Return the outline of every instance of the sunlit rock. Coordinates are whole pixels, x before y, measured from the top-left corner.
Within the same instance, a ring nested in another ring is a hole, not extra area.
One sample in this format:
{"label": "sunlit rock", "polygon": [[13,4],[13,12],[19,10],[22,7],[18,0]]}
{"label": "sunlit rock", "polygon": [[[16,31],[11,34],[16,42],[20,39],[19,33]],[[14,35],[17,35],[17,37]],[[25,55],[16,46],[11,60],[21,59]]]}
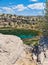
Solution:
{"label": "sunlit rock", "polygon": [[36,64],[32,58],[32,53],[30,49],[31,48],[23,44],[22,40],[18,37],[16,36],[10,35],[6,35],[0,34],[0,65],[36,65]]}

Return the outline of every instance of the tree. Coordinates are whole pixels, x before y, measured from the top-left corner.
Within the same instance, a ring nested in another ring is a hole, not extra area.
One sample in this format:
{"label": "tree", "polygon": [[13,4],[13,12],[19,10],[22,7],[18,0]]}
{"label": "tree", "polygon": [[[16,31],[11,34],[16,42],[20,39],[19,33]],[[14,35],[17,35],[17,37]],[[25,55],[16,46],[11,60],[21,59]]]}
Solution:
{"label": "tree", "polygon": [[45,12],[45,17],[47,23],[48,20],[48,4],[47,0],[46,1],[46,5]]}
{"label": "tree", "polygon": [[48,36],[48,0],[46,0],[46,4],[45,13],[45,18],[44,16],[45,19],[43,29],[44,27],[43,31],[43,35],[45,36]]}

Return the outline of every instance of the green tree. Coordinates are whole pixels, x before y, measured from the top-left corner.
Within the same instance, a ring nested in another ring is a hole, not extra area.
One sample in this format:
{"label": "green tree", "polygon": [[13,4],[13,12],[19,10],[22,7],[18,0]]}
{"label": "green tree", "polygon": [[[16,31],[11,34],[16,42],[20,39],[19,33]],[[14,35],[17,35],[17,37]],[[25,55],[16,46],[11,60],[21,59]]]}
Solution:
{"label": "green tree", "polygon": [[48,0],[46,0],[46,4],[45,13],[45,18],[44,16],[45,19],[43,27],[43,34],[44,36],[48,36]]}

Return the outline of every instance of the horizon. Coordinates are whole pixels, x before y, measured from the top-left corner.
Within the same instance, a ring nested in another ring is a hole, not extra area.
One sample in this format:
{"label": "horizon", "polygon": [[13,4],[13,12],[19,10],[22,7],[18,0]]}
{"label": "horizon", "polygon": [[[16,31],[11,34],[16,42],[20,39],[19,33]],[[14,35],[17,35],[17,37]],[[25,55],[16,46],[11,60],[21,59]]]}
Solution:
{"label": "horizon", "polygon": [[44,16],[45,14],[45,10],[44,12],[45,6],[45,0],[18,0],[20,1],[16,0],[15,1],[13,0],[8,1],[10,0],[0,0],[0,13],[9,14],[14,14],[18,16]]}

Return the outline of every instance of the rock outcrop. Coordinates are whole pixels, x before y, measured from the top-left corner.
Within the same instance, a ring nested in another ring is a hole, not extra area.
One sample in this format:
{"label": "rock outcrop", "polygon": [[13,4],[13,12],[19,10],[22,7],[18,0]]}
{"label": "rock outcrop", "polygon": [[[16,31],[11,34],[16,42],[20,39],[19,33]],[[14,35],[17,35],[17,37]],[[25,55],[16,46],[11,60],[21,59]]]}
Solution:
{"label": "rock outcrop", "polygon": [[16,36],[10,35],[6,35],[0,34],[0,65],[36,65],[35,61],[32,59],[32,53],[31,50],[32,52],[31,48],[23,44],[22,40],[18,37]]}
{"label": "rock outcrop", "polygon": [[43,65],[48,65],[48,36],[44,36],[46,37],[41,37],[40,42],[40,48],[39,49],[41,53],[39,54],[39,58],[42,64]]}

